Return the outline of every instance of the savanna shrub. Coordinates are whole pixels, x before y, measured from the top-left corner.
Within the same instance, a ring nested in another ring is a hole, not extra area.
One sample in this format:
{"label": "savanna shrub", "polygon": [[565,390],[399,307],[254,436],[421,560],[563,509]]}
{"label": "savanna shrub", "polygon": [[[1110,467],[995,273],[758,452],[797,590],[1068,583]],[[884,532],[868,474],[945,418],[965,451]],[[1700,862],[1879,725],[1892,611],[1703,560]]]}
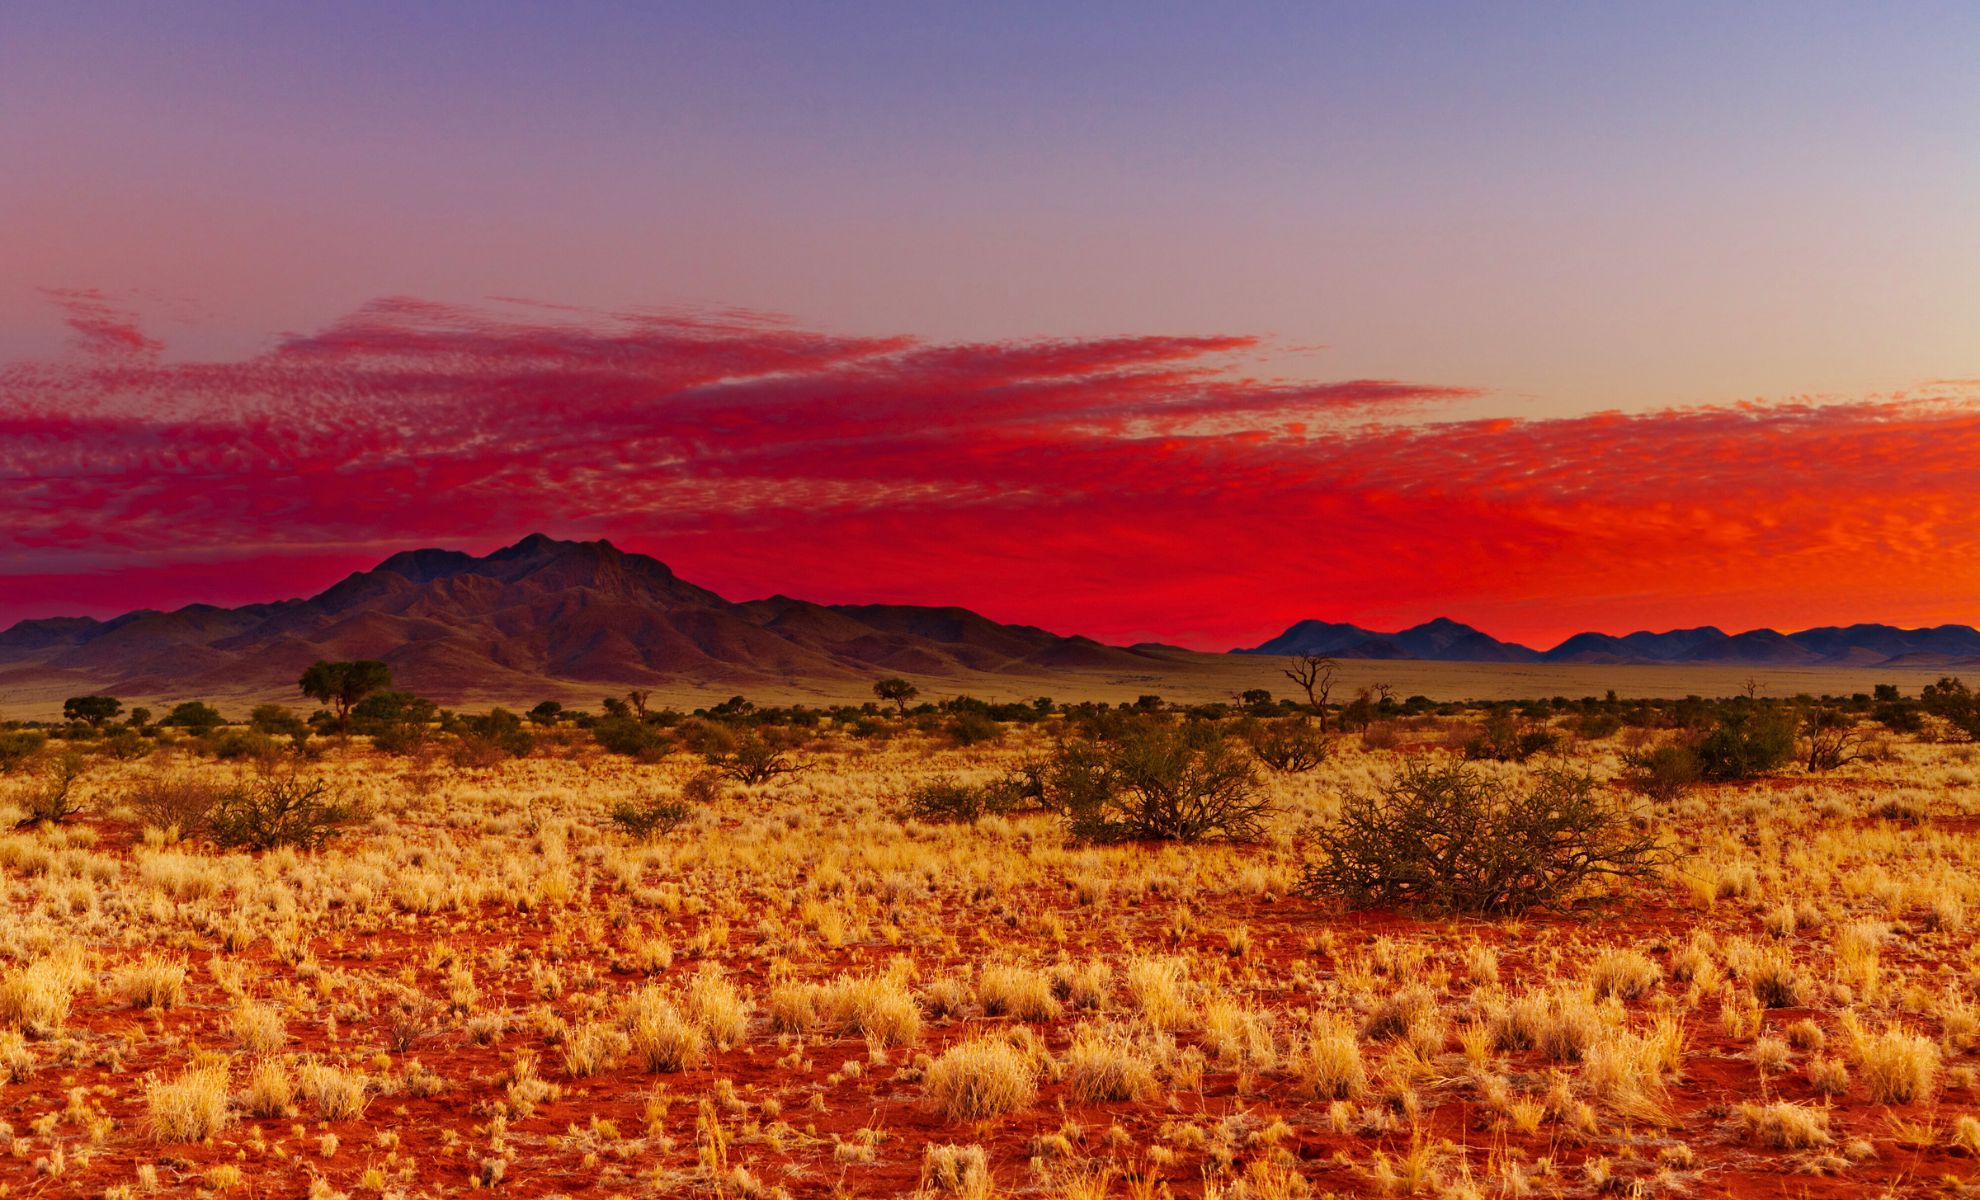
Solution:
{"label": "savanna shrub", "polygon": [[948,722],[945,731],[956,746],[970,746],[997,740],[1002,736],[1003,730],[1001,725],[991,717],[979,712],[965,711],[957,714]]}
{"label": "savanna shrub", "polygon": [[613,807],[609,816],[616,826],[642,840],[650,840],[676,829],[692,815],[693,808],[684,798],[655,796],[642,801],[623,801]]}
{"label": "savanna shrub", "polygon": [[249,778],[224,792],[210,813],[209,828],[214,841],[223,847],[262,850],[285,846],[311,849],[321,845],[359,817],[355,809],[330,793],[327,783],[290,775]]}
{"label": "savanna shrub", "polygon": [[1333,748],[1333,741],[1311,721],[1301,716],[1253,723],[1244,730],[1244,739],[1261,763],[1275,771],[1288,774],[1303,773],[1315,769],[1325,762]]}
{"label": "savanna shrub", "polygon": [[79,751],[70,749],[48,757],[42,761],[39,781],[26,792],[23,802],[27,814],[18,824],[23,827],[44,823],[60,823],[80,811],[82,806],[74,788],[86,770],[85,760]]}
{"label": "savanna shrub", "polygon": [[1559,740],[1552,730],[1540,725],[1522,725],[1509,713],[1494,713],[1461,745],[1462,753],[1466,759],[1523,762],[1534,755],[1552,749]]}
{"label": "savanna shrub", "polygon": [[1076,837],[1094,841],[1148,839],[1193,842],[1207,840],[1249,841],[1260,837],[1272,806],[1261,792],[1249,758],[1211,725],[1137,722],[1106,741],[1076,740],[1062,744],[1040,773],[1045,806],[1061,814]]}
{"label": "savanna shrub", "polygon": [[1697,752],[1684,741],[1668,741],[1625,752],[1622,757],[1625,768],[1623,780],[1626,785],[1655,801],[1668,804],[1700,781],[1703,771]]}
{"label": "savanna shrub", "polygon": [[1718,725],[1700,742],[1697,751],[1704,777],[1716,780],[1746,779],[1779,768],[1794,757],[1796,748],[1796,722],[1794,714],[1784,709],[1739,707],[1726,709],[1719,714]]}
{"label": "savanna shrub", "polygon": [[1349,794],[1335,823],[1317,832],[1318,859],[1304,867],[1302,891],[1337,898],[1354,907],[1397,906],[1484,913],[1507,913],[1569,901],[1583,885],[1599,877],[1631,879],[1652,876],[1663,858],[1658,838],[1637,829],[1627,808],[1611,799],[1591,778],[1562,768],[1543,769],[1526,784],[1507,786],[1468,764],[1407,763],[1392,783],[1374,793]]}
{"label": "savanna shrub", "polygon": [[143,826],[160,830],[176,830],[180,836],[190,836],[204,831],[209,817],[219,802],[223,791],[216,785],[188,774],[168,774],[153,776],[138,783],[125,801]]}
{"label": "savanna shrub", "polygon": [[598,722],[592,730],[593,737],[601,747],[611,753],[634,757],[644,761],[657,761],[671,750],[671,744],[664,734],[650,724],[632,717],[608,717]]}
{"label": "savanna shrub", "polygon": [[780,775],[795,773],[804,769],[776,745],[757,732],[752,731],[737,741],[733,750],[725,754],[709,753],[704,758],[713,769],[743,784],[750,785],[761,783]]}
{"label": "savanna shrub", "polygon": [[1010,813],[1020,807],[1024,800],[1021,780],[999,780],[985,784],[965,784],[948,776],[918,784],[909,794],[903,806],[903,817],[933,823],[974,823],[985,815]]}
{"label": "savanna shrub", "polygon": [[32,761],[46,744],[47,736],[37,731],[27,730],[0,733],[0,773],[8,773]]}

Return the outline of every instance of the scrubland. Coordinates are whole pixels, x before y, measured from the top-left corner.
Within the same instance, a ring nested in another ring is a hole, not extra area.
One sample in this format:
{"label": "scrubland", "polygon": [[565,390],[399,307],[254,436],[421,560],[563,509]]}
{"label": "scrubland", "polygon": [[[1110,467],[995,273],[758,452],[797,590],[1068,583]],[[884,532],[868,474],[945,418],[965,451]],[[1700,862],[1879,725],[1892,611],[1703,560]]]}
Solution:
{"label": "scrubland", "polygon": [[[968,825],[902,819],[909,797],[930,781],[989,782],[1051,743],[1051,721],[962,747],[936,730],[860,740],[823,726],[789,752],[804,769],[752,785],[698,783],[694,756],[614,757],[583,739],[545,739],[529,757],[465,766],[434,755],[385,755],[355,737],[289,767],[216,762],[176,749],[95,764],[73,784],[80,811],[59,823],[23,824],[32,777],[0,778],[0,870],[0,1186],[18,1195],[421,1196],[425,1195],[1143,1197],[1968,1194],[1980,1186],[1980,747],[1906,739],[1819,777],[1797,768],[1639,803],[1640,822],[1669,848],[1656,873],[1551,909],[1497,917],[1351,909],[1299,890],[1312,832],[1414,759],[1449,757],[1425,738],[1343,739],[1316,770],[1259,776],[1271,806],[1257,841],[1082,844],[1049,812],[991,813]],[[159,783],[224,785],[261,769],[324,780],[358,819],[319,848],[237,852],[145,824],[131,800]],[[1625,772],[1615,736],[1572,743],[1565,762],[1607,784]],[[612,812],[689,793],[681,823],[638,838]],[[1479,765],[1502,782],[1543,769],[1538,762]]]}

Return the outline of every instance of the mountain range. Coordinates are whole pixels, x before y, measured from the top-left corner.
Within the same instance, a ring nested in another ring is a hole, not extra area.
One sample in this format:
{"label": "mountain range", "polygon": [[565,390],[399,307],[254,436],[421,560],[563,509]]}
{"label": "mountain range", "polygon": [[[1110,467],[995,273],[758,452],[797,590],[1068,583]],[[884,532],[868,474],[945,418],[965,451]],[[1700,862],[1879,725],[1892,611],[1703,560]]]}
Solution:
{"label": "mountain range", "polygon": [[662,562],[600,542],[560,541],[538,534],[484,556],[431,548],[400,553],[311,597],[230,608],[196,604],[170,612],[140,610],[107,620],[64,618],[23,621],[0,633],[0,685],[55,680],[125,696],[292,694],[302,670],[318,659],[380,658],[389,664],[399,685],[442,700],[466,694],[537,695],[550,683],[631,687],[671,684],[706,687],[793,680],[869,680],[882,676],[1042,675],[1066,669],[1144,673],[1205,656],[1162,645],[1116,647],[1027,626],[1000,624],[964,608],[891,605],[821,605],[780,596],[738,604],[679,578]]}
{"label": "mountain range", "polygon": [[1441,617],[1394,633],[1378,632],[1350,624],[1303,620],[1256,647],[1237,649],[1231,653],[1274,655],[1314,654],[1342,658],[1464,662],[1790,666],[1905,667],[1972,666],[1980,662],[1980,630],[1959,624],[1909,630],[1879,623],[1821,627],[1788,634],[1764,628],[1732,634],[1711,626],[1660,632],[1641,631],[1622,636],[1591,632],[1577,633],[1546,651],[1499,640],[1463,623]]}
{"label": "mountain range", "polygon": [[646,687],[698,693],[768,686],[821,696],[862,696],[873,679],[893,674],[942,683],[944,688],[1026,695],[1066,683],[1087,693],[1156,691],[1174,685],[1218,696],[1253,684],[1237,656],[1311,653],[1351,659],[1500,664],[1645,664],[1730,666],[1963,667],[1980,663],[1980,631],[1962,625],[1910,630],[1881,625],[1729,634],[1712,627],[1622,636],[1582,632],[1545,651],[1491,637],[1467,625],[1442,618],[1393,633],[1309,619],[1258,646],[1219,656],[1151,642],[1125,647],[992,620],[965,608],[898,605],[823,605],[782,596],[737,603],[677,577],[663,562],[598,541],[560,541],[538,534],[483,556],[439,548],[401,552],[310,597],[231,608],[195,604],[170,612],[139,610],[106,620],[72,617],[25,620],[0,633],[0,689],[15,702],[99,691],[126,697],[240,699],[294,696],[300,673],[317,659],[379,658],[391,665],[398,685],[447,703],[467,697],[537,698]]}

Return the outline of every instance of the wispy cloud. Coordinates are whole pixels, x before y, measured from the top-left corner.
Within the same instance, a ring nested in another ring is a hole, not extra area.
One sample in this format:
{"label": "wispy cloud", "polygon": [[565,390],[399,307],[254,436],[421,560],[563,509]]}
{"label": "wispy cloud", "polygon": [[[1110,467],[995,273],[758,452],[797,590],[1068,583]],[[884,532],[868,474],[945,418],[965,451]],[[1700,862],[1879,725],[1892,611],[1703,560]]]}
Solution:
{"label": "wispy cloud", "polygon": [[73,359],[0,366],[0,474],[10,498],[0,536],[0,617],[293,594],[410,544],[491,545],[530,530],[605,536],[664,557],[685,575],[729,593],[969,603],[998,616],[1111,637],[1167,636],[1216,645],[1254,638],[1302,615],[1382,621],[1450,611],[1507,633],[1539,636],[1572,625],[1851,616],[1949,620],[1980,585],[1980,517],[1973,504],[1980,423],[1972,384],[1939,382],[1910,395],[1846,402],[1795,401],[1539,421],[1446,419],[1440,404],[1481,396],[1475,388],[1384,380],[1296,383],[1242,375],[1254,338],[1149,336],[971,344],[826,334],[754,313],[604,313],[511,304],[485,311],[390,298],[239,362],[174,362],[105,296],[62,291],[79,352]]}

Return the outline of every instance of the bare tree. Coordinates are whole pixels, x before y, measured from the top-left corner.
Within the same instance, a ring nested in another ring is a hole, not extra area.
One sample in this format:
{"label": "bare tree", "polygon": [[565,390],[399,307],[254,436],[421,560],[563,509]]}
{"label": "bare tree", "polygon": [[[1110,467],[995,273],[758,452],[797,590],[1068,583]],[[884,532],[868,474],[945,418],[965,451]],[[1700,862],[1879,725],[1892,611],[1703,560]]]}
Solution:
{"label": "bare tree", "polygon": [[646,704],[651,691],[643,690],[632,690],[627,693],[627,699],[630,703],[637,718],[642,721],[646,718],[647,710]]}
{"label": "bare tree", "polygon": [[1312,654],[1302,654],[1293,658],[1293,666],[1283,669],[1282,673],[1303,690],[1318,715],[1321,730],[1325,731],[1327,724],[1327,704],[1339,662],[1331,657]]}
{"label": "bare tree", "polygon": [[1751,700],[1756,698],[1760,691],[1764,689],[1766,683],[1753,676],[1749,676],[1741,683],[1741,689],[1747,699]]}
{"label": "bare tree", "polygon": [[1865,757],[1867,749],[1852,717],[1844,712],[1831,709],[1815,709],[1806,714],[1803,723],[1803,733],[1807,741],[1806,769],[1812,773],[1825,772]]}

